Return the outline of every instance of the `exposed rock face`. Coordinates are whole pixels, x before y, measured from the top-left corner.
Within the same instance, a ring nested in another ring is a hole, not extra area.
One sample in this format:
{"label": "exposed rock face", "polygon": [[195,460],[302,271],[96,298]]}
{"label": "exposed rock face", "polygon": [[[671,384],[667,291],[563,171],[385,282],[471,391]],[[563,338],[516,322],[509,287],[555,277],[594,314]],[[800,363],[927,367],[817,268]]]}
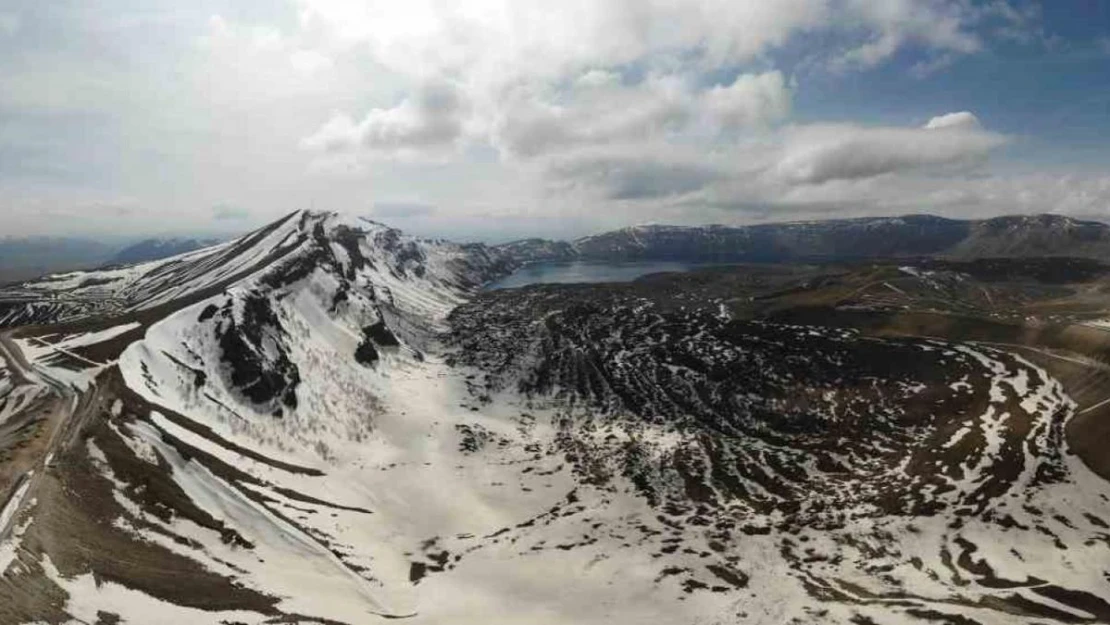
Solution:
{"label": "exposed rock face", "polygon": [[282,408],[297,408],[296,386],[301,382],[297,366],[291,362],[284,346],[287,335],[267,298],[253,293],[242,301],[236,314],[235,303],[229,300],[225,306],[222,321],[214,328],[220,350],[220,358],[229,372],[229,383],[253,403],[268,406],[275,416],[282,415]]}

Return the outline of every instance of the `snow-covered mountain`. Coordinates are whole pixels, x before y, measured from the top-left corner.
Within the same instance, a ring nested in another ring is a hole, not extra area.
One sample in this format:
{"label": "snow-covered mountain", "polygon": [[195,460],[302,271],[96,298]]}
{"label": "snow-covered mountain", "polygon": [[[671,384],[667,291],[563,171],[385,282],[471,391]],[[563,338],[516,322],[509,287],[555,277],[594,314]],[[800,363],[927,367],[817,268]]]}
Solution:
{"label": "snow-covered mountain", "polygon": [[111,257],[114,247],[109,243],[88,238],[70,237],[22,237],[0,236],[0,285],[15,281],[28,279],[53,271],[95,266],[104,262]]}
{"label": "snow-covered mountain", "polygon": [[733,318],[731,299],[751,300],[738,282],[708,291],[696,280],[654,295],[629,287],[550,287],[479,293],[479,286],[510,271],[518,260],[497,249],[412,238],[378,223],[301,211],[239,240],[159,261],[109,270],[58,275],[0,292],[0,326],[22,326],[0,334],[0,494],[0,622],[171,623],[368,623],[401,618],[417,623],[984,623],[1108,622],[1106,551],[1110,546],[1110,486],[1064,449],[1063,430],[1077,408],[1058,381],[1027,359],[984,345],[863,335],[854,330]]}

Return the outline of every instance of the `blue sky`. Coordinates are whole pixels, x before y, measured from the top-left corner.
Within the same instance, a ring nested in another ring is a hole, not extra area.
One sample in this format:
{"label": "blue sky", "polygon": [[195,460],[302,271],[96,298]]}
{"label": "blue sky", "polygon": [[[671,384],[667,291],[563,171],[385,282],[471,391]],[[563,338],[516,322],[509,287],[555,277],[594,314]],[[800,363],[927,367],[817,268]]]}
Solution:
{"label": "blue sky", "polygon": [[922,56],[918,50],[907,50],[872,71],[833,74],[813,72],[808,86],[795,93],[795,116],[813,121],[867,119],[874,122],[896,124],[930,117],[940,110],[970,110],[996,130],[1020,138],[1006,149],[1007,157],[1036,166],[1058,164],[1106,169],[1110,154],[1104,138],[1110,129],[1110,2],[1069,0],[1055,3],[1025,2],[1011,4],[1034,9],[1038,15],[1028,41],[1000,41],[984,51],[959,58],[944,68],[919,77],[910,71]]}
{"label": "blue sky", "polygon": [[0,9],[0,213],[9,235],[94,233],[135,234],[237,232],[299,208],[312,207],[372,215],[418,233],[493,240],[527,235],[572,236],[634,222],[721,223],[924,212],[960,217],[1051,211],[1110,221],[1110,3],[1074,0],[1045,3],[1014,0],[566,0],[427,0],[151,1],[11,0]]}

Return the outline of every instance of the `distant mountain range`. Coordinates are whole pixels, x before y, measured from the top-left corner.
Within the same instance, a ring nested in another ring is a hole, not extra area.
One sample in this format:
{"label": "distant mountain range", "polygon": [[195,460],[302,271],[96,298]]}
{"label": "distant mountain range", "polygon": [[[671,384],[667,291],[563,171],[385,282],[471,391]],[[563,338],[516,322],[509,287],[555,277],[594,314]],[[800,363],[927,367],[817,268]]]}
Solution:
{"label": "distant mountain range", "polygon": [[29,279],[54,272],[93,268],[105,265],[131,264],[164,258],[209,246],[217,242],[213,239],[171,238],[151,238],[125,244],[80,237],[27,237],[0,239],[0,283]]}
{"label": "distant mountain range", "polygon": [[[927,215],[826,220],[737,226],[710,225],[702,226],[637,225],[568,241],[530,238],[494,246],[480,246],[513,265],[555,261],[668,261],[718,263],[741,262],[837,261],[882,258],[932,258],[958,260],[986,258],[1071,257],[1110,262],[1110,224],[1057,215],[1043,214],[1027,216],[1009,216],[980,220],[960,220]],[[25,239],[0,239],[0,284],[55,272],[112,265],[125,265],[161,259],[210,246],[216,240],[189,238],[149,238],[122,247],[85,238],[29,238]]]}
{"label": "distant mountain range", "polygon": [[734,227],[717,225],[693,227],[657,225],[634,226],[566,242],[532,238],[496,246],[498,250],[521,262],[583,260],[612,261],[661,260],[693,262],[768,262],[910,257],[930,257],[954,259],[1057,256],[1110,261],[1110,224],[1079,220],[1064,216],[1043,214],[1028,216],[1010,216],[981,220],[958,220],[926,215],[781,223]]}
{"label": "distant mountain range", "polygon": [[192,251],[213,245],[219,241],[213,239],[173,238],[150,238],[137,242],[118,251],[111,259],[110,264],[131,264],[164,258]]}
{"label": "distant mountain range", "polygon": [[81,267],[89,267],[109,259],[114,249],[108,244],[90,239],[53,237],[31,237],[27,238],[0,238],[0,283],[30,278],[56,271]]}

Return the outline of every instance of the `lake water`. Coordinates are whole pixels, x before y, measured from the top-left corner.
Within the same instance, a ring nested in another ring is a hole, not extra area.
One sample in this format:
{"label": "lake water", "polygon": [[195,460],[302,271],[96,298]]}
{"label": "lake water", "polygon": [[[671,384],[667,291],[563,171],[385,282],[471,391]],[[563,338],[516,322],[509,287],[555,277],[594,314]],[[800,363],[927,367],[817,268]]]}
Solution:
{"label": "lake water", "polygon": [[524,266],[508,276],[486,286],[487,290],[514,288],[534,284],[626,282],[648,274],[664,272],[681,272],[710,265],[676,262],[577,262],[554,262],[536,263]]}

